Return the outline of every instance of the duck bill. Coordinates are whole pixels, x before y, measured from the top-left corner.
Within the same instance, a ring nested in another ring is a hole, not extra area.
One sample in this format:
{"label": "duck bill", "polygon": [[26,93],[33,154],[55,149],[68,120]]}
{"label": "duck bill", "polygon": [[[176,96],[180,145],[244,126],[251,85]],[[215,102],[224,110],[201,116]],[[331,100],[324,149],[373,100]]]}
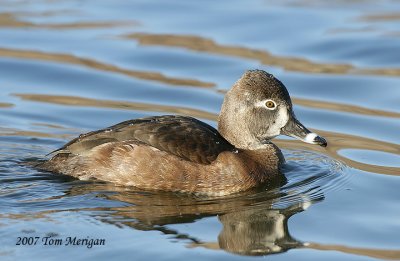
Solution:
{"label": "duck bill", "polygon": [[288,136],[295,138],[307,143],[319,145],[323,147],[327,147],[327,141],[323,138],[317,134],[310,131],[293,116],[291,116],[287,124],[282,128],[281,133]]}

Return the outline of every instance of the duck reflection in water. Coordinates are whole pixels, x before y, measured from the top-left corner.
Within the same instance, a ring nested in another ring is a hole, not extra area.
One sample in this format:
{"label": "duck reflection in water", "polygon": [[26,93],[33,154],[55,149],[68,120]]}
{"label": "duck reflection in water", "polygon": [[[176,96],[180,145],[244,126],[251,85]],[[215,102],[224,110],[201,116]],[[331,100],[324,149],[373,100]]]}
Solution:
{"label": "duck reflection in water", "polygon": [[[266,209],[262,208],[256,209],[249,209],[237,212],[229,213],[219,216],[219,220],[222,222],[223,228],[218,237],[218,244],[219,248],[232,253],[244,255],[264,255],[284,252],[290,249],[295,248],[302,247],[303,243],[293,238],[289,233],[287,221],[293,215],[304,210],[304,207],[309,205],[308,203],[302,204],[300,203],[284,209]],[[206,247],[208,244],[199,244]]]}
{"label": "duck reflection in water", "polygon": [[[126,188],[103,184],[98,184],[97,187],[92,185],[82,187],[83,191],[76,187],[69,193],[73,195],[91,193],[91,191],[115,191],[101,196],[114,201],[130,204],[126,207],[111,208],[112,218],[107,215],[103,221],[122,227],[131,227],[135,229],[144,231],[155,230],[162,232],[174,240],[189,241],[188,247],[200,247],[223,250],[232,253],[244,255],[265,255],[287,251],[293,248],[303,247],[303,243],[295,239],[290,235],[287,221],[291,216],[304,210],[313,203],[323,199],[322,193],[312,200],[306,195],[291,197],[290,203],[280,202],[279,198],[286,195],[278,188],[270,188],[263,190],[250,191],[226,198],[201,198],[194,196],[190,197],[186,195],[167,192],[156,193],[139,191],[135,192]],[[170,228],[169,225],[187,223],[192,223],[200,219],[217,215],[223,227],[218,236],[217,242],[205,242],[195,237]],[[277,204],[286,206],[277,208],[273,206]]]}

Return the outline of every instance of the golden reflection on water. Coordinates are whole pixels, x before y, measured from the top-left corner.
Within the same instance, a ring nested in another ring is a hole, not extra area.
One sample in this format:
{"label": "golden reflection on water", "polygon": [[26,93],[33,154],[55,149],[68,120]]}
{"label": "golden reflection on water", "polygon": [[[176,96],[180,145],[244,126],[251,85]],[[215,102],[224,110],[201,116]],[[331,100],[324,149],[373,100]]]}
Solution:
{"label": "golden reflection on water", "polygon": [[147,111],[160,112],[173,113],[185,115],[189,115],[200,118],[212,120],[216,120],[216,114],[215,114],[200,110],[191,108],[154,104],[135,102],[130,102],[107,100],[103,100],[79,97],[75,96],[46,95],[41,94],[13,94],[16,96],[24,100],[27,100],[62,105],[75,106],[90,107],[134,110]]}
{"label": "golden reflection on water", "polygon": [[9,108],[14,107],[14,104],[10,103],[6,103],[0,102],[0,108]]}
{"label": "golden reflection on water", "polygon": [[379,29],[373,26],[361,26],[363,27],[353,28],[349,28],[341,27],[337,28],[329,29],[326,31],[328,34],[332,34],[347,33],[359,33],[370,32],[374,32],[378,30]]}
{"label": "golden reflection on water", "polygon": [[97,70],[106,71],[125,75],[131,77],[145,80],[156,81],[171,85],[183,86],[204,87],[208,88],[216,85],[209,82],[204,82],[193,79],[177,78],[169,77],[157,72],[143,71],[138,71],[121,68],[112,64],[108,64],[87,58],[78,57],[70,54],[52,53],[30,50],[11,49],[5,48],[0,48],[0,57],[9,57],[29,60],[48,61],[82,66]]}
{"label": "golden reflection on water", "polygon": [[[99,28],[103,28],[123,26],[133,26],[139,24],[135,22],[113,22],[109,21],[105,22],[106,21],[92,22],[85,22],[85,21],[69,23],[43,23],[39,24],[21,20],[16,17],[18,16],[14,13],[0,13],[0,27],[15,28],[30,28],[53,29],[58,29],[56,30],[65,29],[82,29]],[[50,15],[49,13],[46,15]]]}
{"label": "golden reflection on water", "polygon": [[396,118],[400,118],[400,113],[369,108],[358,106],[348,104],[340,103],[325,101],[319,101],[307,99],[299,98],[291,98],[294,104],[306,107],[319,109],[323,109],[341,112],[360,114],[368,116],[389,117]]}
{"label": "golden reflection on water", "polygon": [[13,128],[8,128],[0,127],[0,136],[13,136],[32,137],[47,138],[66,139],[71,138],[71,136],[66,134],[65,134],[59,135],[61,134],[48,133],[37,131],[29,131],[21,130]]}
{"label": "golden reflection on water", "polygon": [[[317,63],[304,58],[279,56],[271,54],[267,51],[237,46],[221,45],[212,40],[198,36],[186,35],[135,33],[123,36],[126,38],[136,39],[140,45],[155,45],[167,47],[178,47],[200,52],[205,52],[256,60],[266,65],[282,67],[286,70],[291,71],[310,73],[358,74],[388,75],[395,76],[400,76],[400,68],[359,68],[351,64]],[[164,76],[160,73],[135,71],[119,68],[115,66],[77,57],[71,55],[61,54],[44,53],[35,51],[23,51],[3,49],[1,56],[16,57],[30,59],[49,60],[64,63],[70,63],[88,66],[99,70],[103,70],[120,73],[143,79],[160,81],[168,84],[179,85],[185,85],[201,87],[214,87],[213,83],[204,82],[188,79],[175,79]],[[79,29],[102,28],[122,26],[131,26],[139,24],[133,21],[127,22],[108,21],[90,22],[81,22],[49,24],[38,24],[18,19],[16,13],[0,13],[0,27],[14,27],[35,28],[58,29]],[[399,20],[400,14],[396,13],[389,14],[378,14],[363,16],[358,20],[376,21],[389,20]],[[343,31],[348,29],[338,29],[336,30]],[[16,55],[15,52],[21,52]]]}
{"label": "golden reflection on water", "polygon": [[327,30],[328,33],[358,33],[373,32],[376,34],[383,36],[393,36],[397,37],[400,35],[400,31],[397,29],[385,29],[379,25],[386,23],[391,23],[400,21],[400,12],[388,12],[382,13],[378,12],[378,13],[365,14],[358,17],[353,21],[364,24],[366,24],[356,28],[352,27],[348,28],[344,27],[336,28]]}
{"label": "golden reflection on water", "polygon": [[[357,149],[384,152],[400,155],[400,146],[397,144],[341,133],[337,133],[321,130],[314,130],[318,133],[328,139],[328,148],[323,148],[299,141],[285,140],[273,140],[280,148],[295,149],[301,149],[317,151],[330,156],[347,164],[349,166],[361,170],[374,173],[400,176],[400,168],[396,167],[381,166],[359,162],[339,155],[339,151],[345,149]],[[71,96],[48,95],[36,94],[13,94],[25,100],[72,106],[97,107],[106,108],[132,110],[155,111],[179,114],[215,121],[218,119],[216,114],[196,109],[181,107],[142,103],[93,99]],[[370,115],[388,117],[398,117],[397,113],[393,113],[377,110],[372,110],[349,105],[346,109],[342,104],[337,104],[330,102],[325,105],[321,102],[305,100],[306,99],[293,99],[295,102],[300,100],[302,106],[316,107],[320,106],[325,109],[341,111],[349,111],[347,109],[356,109],[351,112]]]}
{"label": "golden reflection on water", "polygon": [[398,12],[391,12],[389,13],[381,13],[364,15],[360,16],[359,19],[360,21],[377,22],[396,21],[400,21],[400,13]]}
{"label": "golden reflection on water", "polygon": [[350,64],[339,64],[319,63],[308,60],[304,58],[288,57],[274,55],[266,51],[237,46],[221,45],[212,40],[198,36],[184,35],[162,34],[135,33],[127,35],[123,37],[137,40],[140,45],[154,45],[168,47],[178,47],[200,52],[204,52],[243,58],[257,60],[263,64],[273,66],[281,67],[286,70],[307,73],[322,73],[345,74],[364,74],[383,75],[400,76],[400,68],[359,68]]}
{"label": "golden reflection on water", "polygon": [[339,251],[339,252],[370,257],[378,259],[391,260],[400,260],[400,250],[390,249],[385,250],[383,249],[376,249],[364,248],[352,247],[340,245],[326,245],[315,243],[309,243],[306,247],[311,249],[329,251]]}

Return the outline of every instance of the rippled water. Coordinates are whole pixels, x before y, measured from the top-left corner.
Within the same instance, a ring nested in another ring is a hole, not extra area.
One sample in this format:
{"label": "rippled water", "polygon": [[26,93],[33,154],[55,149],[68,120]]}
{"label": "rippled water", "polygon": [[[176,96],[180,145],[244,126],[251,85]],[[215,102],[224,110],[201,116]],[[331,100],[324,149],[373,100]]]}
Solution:
{"label": "rippled water", "polygon": [[[0,0],[0,260],[53,260],[67,257],[76,260],[143,259],[239,260],[268,255],[267,259],[302,260],[339,260],[400,259],[399,217],[400,155],[400,3],[396,1],[321,1],[315,0],[255,1],[94,1],[62,0],[56,1]],[[224,94],[246,69],[262,68],[274,74],[284,82],[292,96],[297,116],[306,125],[328,139],[330,145],[325,149],[281,137],[274,141],[282,148],[287,161],[283,171],[288,181],[280,187],[267,190],[253,190],[222,198],[206,198],[170,193],[151,193],[97,181],[85,182],[36,170],[30,165],[78,134],[111,125],[127,119],[160,114],[182,114],[196,117],[214,125]],[[105,240],[105,245],[81,246],[45,244],[45,238],[67,241],[68,237],[82,239]],[[39,238],[37,245],[18,244],[18,238]]]}

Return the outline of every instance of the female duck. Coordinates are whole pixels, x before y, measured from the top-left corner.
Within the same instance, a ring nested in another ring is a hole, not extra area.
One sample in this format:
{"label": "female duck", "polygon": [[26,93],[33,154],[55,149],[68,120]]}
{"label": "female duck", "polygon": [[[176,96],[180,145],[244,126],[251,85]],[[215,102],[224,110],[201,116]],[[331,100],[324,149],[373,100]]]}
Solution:
{"label": "female duck", "polygon": [[104,129],[83,134],[71,141],[55,152],[55,157],[39,165],[42,169],[75,177],[81,179],[89,179],[94,178],[119,184],[133,186],[144,189],[184,192],[219,196],[245,190],[269,182],[278,175],[280,166],[284,161],[281,151],[269,140],[281,134],[294,137],[308,143],[326,146],[326,140],[305,128],[295,117],[288,92],[283,84],[272,75],[260,70],[252,70],[246,72],[233,86],[230,91],[226,94],[218,120],[218,131],[205,123],[190,117],[168,115],[129,120]]}

